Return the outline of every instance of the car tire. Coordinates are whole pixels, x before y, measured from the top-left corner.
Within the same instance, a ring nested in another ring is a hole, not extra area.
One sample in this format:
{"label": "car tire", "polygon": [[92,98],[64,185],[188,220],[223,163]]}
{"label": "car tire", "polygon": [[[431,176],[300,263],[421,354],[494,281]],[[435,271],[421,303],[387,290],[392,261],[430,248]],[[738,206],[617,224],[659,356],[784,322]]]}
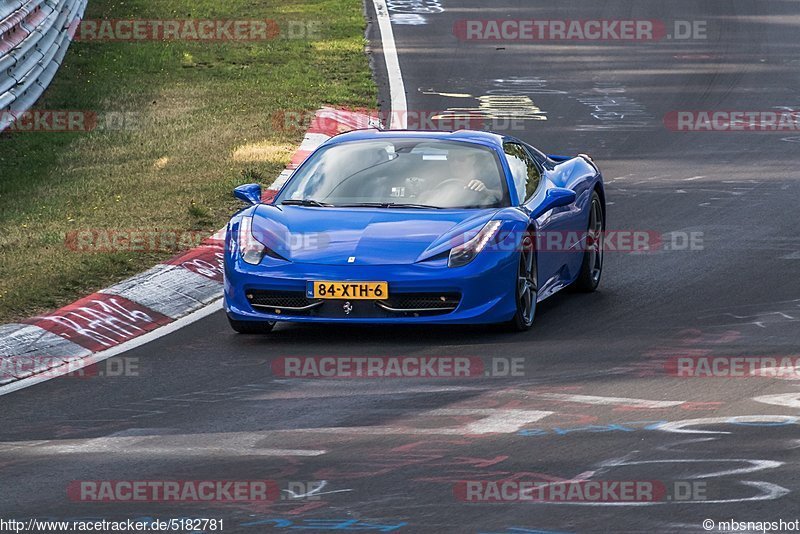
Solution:
{"label": "car tire", "polygon": [[266,334],[272,331],[276,323],[275,322],[261,321],[240,321],[232,319],[228,317],[229,324],[233,330],[240,334],[253,335]]}
{"label": "car tire", "polygon": [[516,272],[515,283],[516,290],[515,294],[516,310],[514,316],[506,325],[512,332],[523,332],[528,330],[532,327],[536,309],[538,289],[537,273],[538,273],[535,250],[531,238],[526,236],[523,241],[519,258],[519,265]]}
{"label": "car tire", "polygon": [[605,231],[605,215],[599,194],[594,190],[591,201],[587,242],[587,246],[579,274],[573,285],[575,290],[586,293],[595,291],[599,284],[602,274],[604,258],[603,235]]}

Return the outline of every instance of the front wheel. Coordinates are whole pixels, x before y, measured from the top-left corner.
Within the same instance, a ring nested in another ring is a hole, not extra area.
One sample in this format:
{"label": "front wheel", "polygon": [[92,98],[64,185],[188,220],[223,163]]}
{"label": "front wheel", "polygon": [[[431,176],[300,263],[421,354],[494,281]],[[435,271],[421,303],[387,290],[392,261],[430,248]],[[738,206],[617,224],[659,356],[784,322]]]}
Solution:
{"label": "front wheel", "polygon": [[520,255],[519,265],[516,276],[516,311],[514,317],[506,324],[512,331],[520,332],[529,330],[533,324],[535,314],[538,290],[536,257],[533,246],[527,240],[523,245]]}
{"label": "front wheel", "polygon": [[590,209],[590,216],[586,249],[578,278],[574,281],[574,288],[579,291],[586,292],[594,292],[599,284],[602,273],[604,257],[603,234],[605,230],[605,218],[601,201],[596,190],[593,194]]}
{"label": "front wheel", "polygon": [[264,334],[271,332],[275,325],[275,322],[261,321],[240,321],[228,318],[229,323],[232,329],[238,333],[251,335]]}

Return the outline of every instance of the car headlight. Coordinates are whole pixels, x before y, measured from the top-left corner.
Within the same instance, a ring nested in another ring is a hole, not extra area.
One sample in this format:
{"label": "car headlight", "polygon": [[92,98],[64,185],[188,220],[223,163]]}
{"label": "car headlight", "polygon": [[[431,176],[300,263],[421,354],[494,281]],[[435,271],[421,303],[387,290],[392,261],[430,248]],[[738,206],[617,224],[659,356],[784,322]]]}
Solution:
{"label": "car headlight", "polygon": [[448,263],[448,267],[458,267],[466,265],[472,261],[486,246],[496,235],[502,225],[502,221],[493,220],[488,223],[471,239],[463,244],[453,248],[450,252]]}
{"label": "car headlight", "polygon": [[266,254],[267,248],[265,245],[256,239],[252,232],[252,217],[243,217],[240,222],[238,236],[238,246],[242,259],[247,263],[253,265],[258,265]]}
{"label": "car headlight", "polygon": [[239,225],[238,240],[238,246],[242,258],[247,264],[255,265],[259,265],[265,256],[284,261],[290,261],[272,250],[257,239],[252,232],[252,217],[243,217]]}

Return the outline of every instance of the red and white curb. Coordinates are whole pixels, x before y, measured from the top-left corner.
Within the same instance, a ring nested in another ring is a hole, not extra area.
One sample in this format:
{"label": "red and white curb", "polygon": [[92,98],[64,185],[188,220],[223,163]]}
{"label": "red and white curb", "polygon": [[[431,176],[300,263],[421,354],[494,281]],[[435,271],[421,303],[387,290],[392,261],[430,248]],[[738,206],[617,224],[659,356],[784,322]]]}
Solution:
{"label": "red and white curb", "polygon": [[[219,310],[221,306],[224,240],[225,228],[206,239],[199,247],[181,254],[140,274],[77,301],[56,311],[16,323],[0,325],[0,396],[93,364],[163,336]],[[364,113],[325,108],[318,111],[300,147],[289,165],[263,195],[264,201],[270,201],[292,173],[312,151],[336,134],[375,125],[375,118]]]}

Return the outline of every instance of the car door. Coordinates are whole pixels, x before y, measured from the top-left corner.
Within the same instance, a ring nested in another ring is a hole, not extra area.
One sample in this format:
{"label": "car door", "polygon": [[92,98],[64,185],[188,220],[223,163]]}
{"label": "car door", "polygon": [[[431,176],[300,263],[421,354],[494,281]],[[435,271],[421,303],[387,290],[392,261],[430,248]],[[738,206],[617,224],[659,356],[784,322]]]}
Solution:
{"label": "car door", "polygon": [[[544,175],[544,168],[535,161],[523,145],[515,141],[506,141],[503,147],[513,179],[514,190],[511,194],[517,197],[513,199],[525,212],[530,214],[532,206],[536,204],[545,195],[547,188],[547,181]],[[551,254],[545,254],[537,253],[537,287],[541,288],[557,269],[558,260],[554,261]]]}
{"label": "car door", "polygon": [[[538,271],[538,285],[541,299],[562,287],[570,280],[579,264],[581,257],[575,264],[576,256],[580,256],[571,245],[575,238],[569,238],[577,229],[579,211],[573,205],[554,209],[544,213],[535,221]],[[504,150],[513,178],[518,202],[528,213],[543,200],[548,190],[556,186],[552,179],[552,171],[545,168],[522,143],[512,140],[504,142]]]}

